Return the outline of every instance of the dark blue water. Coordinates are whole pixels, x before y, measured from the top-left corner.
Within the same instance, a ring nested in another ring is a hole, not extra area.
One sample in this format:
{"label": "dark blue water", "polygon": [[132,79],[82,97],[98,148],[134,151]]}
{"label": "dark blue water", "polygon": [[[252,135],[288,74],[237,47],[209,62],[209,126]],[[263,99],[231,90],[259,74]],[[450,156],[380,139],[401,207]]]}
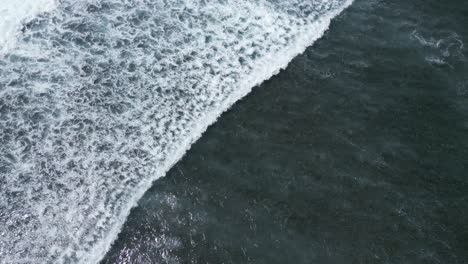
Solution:
{"label": "dark blue water", "polygon": [[202,1],[130,0],[60,0],[54,5],[55,0],[24,0],[18,5],[15,0],[7,0],[0,8],[0,263],[97,263],[102,259],[119,233],[131,209],[158,178],[162,177],[184,155],[187,150],[219,116],[251,91],[252,87],[270,78],[324,34],[333,18],[351,4],[352,0],[251,0],[247,1],[229,0]]}
{"label": "dark blue water", "polygon": [[353,5],[333,21],[327,34],[293,61],[288,68],[259,87],[220,118],[170,171],[165,178],[158,179],[133,210],[118,238],[102,263],[468,263],[468,103],[468,51],[464,45],[468,42],[468,4],[464,1],[410,0],[356,0]]}
{"label": "dark blue water", "polygon": [[[4,0],[0,6],[0,97],[0,263],[226,263],[468,263],[468,67],[467,63],[468,5],[463,1],[358,0],[347,10],[351,0],[214,0],[210,1],[162,0],[60,0],[53,4],[54,0]],[[203,134],[202,139],[180,160],[186,151]],[[271,79],[294,58],[289,67]],[[251,87],[264,82],[250,94]]]}

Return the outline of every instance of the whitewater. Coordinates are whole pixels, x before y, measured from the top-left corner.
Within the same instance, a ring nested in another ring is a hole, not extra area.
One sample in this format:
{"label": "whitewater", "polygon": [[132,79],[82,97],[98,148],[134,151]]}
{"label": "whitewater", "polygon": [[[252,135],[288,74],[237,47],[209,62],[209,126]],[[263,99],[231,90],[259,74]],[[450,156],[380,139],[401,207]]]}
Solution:
{"label": "whitewater", "polygon": [[322,35],[327,29],[331,20],[351,4],[352,0],[212,0],[93,0],[89,1],[75,0],[32,0],[28,1],[0,0],[0,263],[97,263],[111,246],[131,209],[156,179],[163,176],[184,154],[193,142],[225,111],[254,87],[278,72]]}

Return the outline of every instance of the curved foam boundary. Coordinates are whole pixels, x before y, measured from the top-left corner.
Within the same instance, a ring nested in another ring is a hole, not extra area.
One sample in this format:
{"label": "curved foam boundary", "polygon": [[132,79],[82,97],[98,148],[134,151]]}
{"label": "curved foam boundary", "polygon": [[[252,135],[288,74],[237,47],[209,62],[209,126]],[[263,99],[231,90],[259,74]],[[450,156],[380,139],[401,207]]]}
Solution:
{"label": "curved foam boundary", "polygon": [[112,229],[108,236],[99,243],[91,253],[89,258],[82,263],[99,263],[116,239],[132,208],[136,206],[138,202],[149,188],[151,187],[154,181],[164,176],[186,153],[190,149],[191,145],[199,139],[209,126],[216,122],[217,119],[235,103],[250,93],[254,87],[259,85],[286,68],[291,61],[297,56],[301,54],[318,39],[320,39],[329,27],[331,20],[352,4],[353,0],[348,0],[341,9],[332,12],[316,21],[294,45],[291,45],[291,49],[282,50],[277,54],[273,54],[260,60],[256,66],[259,71],[249,76],[249,78],[244,79],[240,85],[241,89],[231,95],[219,108],[208,111],[203,120],[193,131],[191,138],[187,138],[184,143],[180,145],[176,152],[171,155],[164,167],[166,168],[162,173],[144,181],[140,185],[138,193],[136,192],[126,207],[118,217],[119,221]]}
{"label": "curved foam boundary", "polygon": [[209,3],[186,0],[162,1],[105,0],[85,1],[63,0],[57,11],[28,24],[10,53],[0,58],[0,185],[0,223],[0,255],[7,263],[38,262],[67,263],[94,263],[102,259],[119,233],[130,211],[155,180],[163,176],[218,117],[253,88],[280,71],[297,55],[301,53],[327,30],[331,20],[350,4],[352,0],[317,0],[313,1],[289,0],[214,1]]}

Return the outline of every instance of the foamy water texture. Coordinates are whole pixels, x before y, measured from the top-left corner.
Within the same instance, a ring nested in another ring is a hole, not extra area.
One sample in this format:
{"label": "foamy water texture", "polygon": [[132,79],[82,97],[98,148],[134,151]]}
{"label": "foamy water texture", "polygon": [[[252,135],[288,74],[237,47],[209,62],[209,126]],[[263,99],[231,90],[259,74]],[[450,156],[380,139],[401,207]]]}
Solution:
{"label": "foamy water texture", "polygon": [[52,11],[55,8],[57,4],[55,0],[0,0],[0,56],[5,53],[10,49],[14,47],[18,35],[24,22],[28,22],[36,16],[43,13]]}
{"label": "foamy water texture", "polygon": [[[347,0],[271,0],[167,1],[159,0],[89,1],[63,0],[56,9],[24,24],[20,31],[16,44],[0,60],[0,260],[4,263],[94,263],[100,260],[116,237],[131,208],[156,179],[162,176],[217,117],[255,86],[279,71],[294,57],[323,34],[331,19],[352,2]],[[31,8],[22,4],[16,8]]]}

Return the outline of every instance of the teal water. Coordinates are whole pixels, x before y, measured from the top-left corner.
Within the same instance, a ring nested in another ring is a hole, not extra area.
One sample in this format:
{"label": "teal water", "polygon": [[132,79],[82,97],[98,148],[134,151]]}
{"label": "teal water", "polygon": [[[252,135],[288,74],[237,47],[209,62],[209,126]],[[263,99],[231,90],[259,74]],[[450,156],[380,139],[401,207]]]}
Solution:
{"label": "teal water", "polygon": [[221,117],[174,167],[148,191],[131,212],[118,238],[102,263],[468,263],[468,75],[467,53],[468,33],[468,4],[464,1],[402,1],[356,0],[354,4],[334,20],[325,36],[293,61],[288,68],[260,86]]}

